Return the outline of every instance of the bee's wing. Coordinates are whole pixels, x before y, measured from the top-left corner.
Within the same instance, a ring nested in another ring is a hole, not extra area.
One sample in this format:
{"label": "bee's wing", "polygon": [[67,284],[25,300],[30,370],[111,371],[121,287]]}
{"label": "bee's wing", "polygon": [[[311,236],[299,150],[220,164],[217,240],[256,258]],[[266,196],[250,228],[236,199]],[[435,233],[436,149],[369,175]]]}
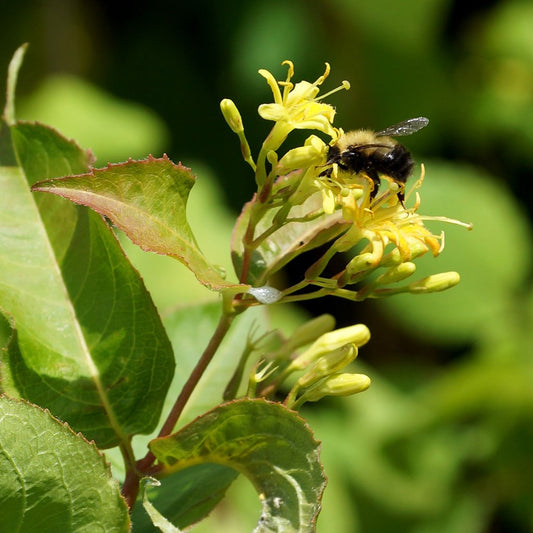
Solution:
{"label": "bee's wing", "polygon": [[416,132],[424,127],[429,123],[429,119],[425,117],[418,117],[416,118],[412,118],[391,126],[381,131],[377,132],[377,136],[404,136],[409,135]]}

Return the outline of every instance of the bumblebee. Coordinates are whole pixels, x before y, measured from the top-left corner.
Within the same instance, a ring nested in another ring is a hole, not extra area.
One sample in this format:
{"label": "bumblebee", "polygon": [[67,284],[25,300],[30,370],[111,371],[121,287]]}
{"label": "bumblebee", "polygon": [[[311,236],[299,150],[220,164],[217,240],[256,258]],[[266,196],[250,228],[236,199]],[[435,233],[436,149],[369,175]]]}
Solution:
{"label": "bumblebee", "polygon": [[[336,164],[338,168],[349,173],[358,174],[362,173],[372,180],[374,186],[370,195],[371,199],[376,196],[380,183],[380,176],[386,176],[401,186],[396,195],[403,206],[404,194],[404,186],[413,169],[414,163],[408,150],[391,136],[405,136],[416,132],[426,126],[430,121],[424,117],[419,117],[406,120],[378,132],[374,132],[370,130],[357,130],[341,135],[329,149],[326,165]],[[330,176],[333,168],[329,168],[320,174]]]}

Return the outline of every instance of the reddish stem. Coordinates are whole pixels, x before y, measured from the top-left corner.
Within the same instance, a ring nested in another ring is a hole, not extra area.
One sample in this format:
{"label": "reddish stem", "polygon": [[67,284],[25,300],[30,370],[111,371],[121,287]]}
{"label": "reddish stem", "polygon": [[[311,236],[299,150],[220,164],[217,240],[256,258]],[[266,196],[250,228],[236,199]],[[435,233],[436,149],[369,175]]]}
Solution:
{"label": "reddish stem", "polygon": [[[226,334],[235,316],[236,315],[223,314],[216,329],[203,353],[184,386],[177,399],[159,433],[157,438],[168,436],[174,428],[186,404],[199,381],[212,359]],[[160,469],[156,466],[152,466],[156,459],[150,450],[144,458],[136,462],[134,467],[128,468],[122,490],[122,494],[131,510],[138,496],[140,479],[145,476],[154,474]]]}

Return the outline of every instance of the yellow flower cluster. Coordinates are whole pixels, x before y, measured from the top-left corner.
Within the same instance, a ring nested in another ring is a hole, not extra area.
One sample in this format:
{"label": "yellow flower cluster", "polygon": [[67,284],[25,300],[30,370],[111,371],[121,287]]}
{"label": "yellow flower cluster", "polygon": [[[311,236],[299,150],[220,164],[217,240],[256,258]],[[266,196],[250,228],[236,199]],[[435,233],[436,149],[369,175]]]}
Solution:
{"label": "yellow flower cluster", "polygon": [[[279,81],[267,70],[258,71],[266,80],[273,94],[273,102],[260,105],[258,111],[262,118],[274,122],[274,126],[264,141],[257,160],[257,165],[250,163],[255,170],[259,202],[262,206],[283,205],[274,219],[280,228],[290,217],[291,207],[303,205],[310,197],[318,195],[322,198],[322,216],[335,215],[344,229],[332,241],[329,249],[324,256],[308,269],[303,283],[280,294],[280,300],[310,283],[343,297],[358,298],[338,291],[345,287],[359,282],[366,273],[378,267],[385,267],[389,269],[380,279],[382,284],[400,280],[412,274],[416,270],[412,260],[428,252],[436,256],[442,252],[444,245],[444,233],[435,235],[424,224],[425,220],[434,219],[471,228],[471,225],[443,217],[430,217],[419,214],[421,200],[418,190],[423,182],[423,174],[407,194],[406,201],[414,196],[414,205],[408,207],[398,200],[398,184],[384,176],[388,186],[373,195],[374,183],[363,171],[357,174],[340,171],[335,163],[327,168],[328,152],[344,131],[333,126],[336,109],[324,102],[324,98],[341,89],[349,89],[348,82],[319,97],[320,88],[331,71],[328,63],[325,72],[313,83],[303,81],[293,84],[294,68],[292,61],[283,61],[288,68],[286,79]],[[361,242],[366,243],[361,251],[346,266],[344,270],[332,278],[326,279],[320,277],[334,254],[351,250]],[[327,136],[327,142],[312,133],[302,145],[279,154],[280,147],[291,132],[300,129],[310,130]],[[223,109],[226,119],[234,131],[243,139],[242,120]],[[449,286],[459,280],[455,272],[451,277],[442,286]],[[267,208],[258,206],[254,213],[263,216]],[[249,234],[254,235],[251,221]],[[232,108],[224,100],[226,109]]]}

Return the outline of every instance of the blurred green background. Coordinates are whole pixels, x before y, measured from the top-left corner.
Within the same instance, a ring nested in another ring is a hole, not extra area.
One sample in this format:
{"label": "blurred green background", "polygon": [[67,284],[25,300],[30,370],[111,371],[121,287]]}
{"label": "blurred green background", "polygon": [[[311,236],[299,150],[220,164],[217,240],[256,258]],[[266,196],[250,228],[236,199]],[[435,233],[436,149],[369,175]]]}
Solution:
{"label": "blurred green background", "polygon": [[[457,218],[474,224],[474,232],[435,224],[435,232],[446,229],[446,249],[442,257],[419,260],[417,276],[449,270],[460,271],[462,284],[448,292],[426,296],[409,295],[358,304],[331,299],[272,312],[272,324],[296,324],[306,316],[330,312],[341,326],[364,321],[374,337],[361,351],[355,368],[372,376],[373,386],[361,396],[311,405],[302,412],[323,442],[322,455],[329,482],[317,531],[340,533],[386,531],[424,533],[528,532],[533,530],[533,378],[532,201],[533,165],[533,2],[525,0],[424,0],[243,1],[170,3],[159,0],[137,7],[116,2],[61,0],[3,2],[0,60],[4,73],[12,53],[22,42],[31,42],[19,81],[18,116],[50,124],[94,151],[98,164],[165,153],[192,168],[200,178],[191,196],[190,222],[208,258],[230,269],[229,240],[233,218],[254,191],[252,176],[240,157],[238,142],[221,117],[218,104],[223,97],[231,97],[241,110],[250,144],[256,153],[270,126],[257,117],[257,105],[272,98],[257,68],[268,68],[280,79],[285,77],[284,59],[294,60],[297,79],[315,80],[330,61],[333,71],[323,90],[334,88],[346,78],[353,88],[328,100],[337,108],[336,125],[348,129],[368,127],[378,130],[404,119],[422,115],[431,118],[429,127],[405,140],[417,160],[427,165],[420,212]],[[143,254],[124,242],[169,323],[176,307],[213,299],[184,268],[170,259]],[[244,480],[232,487],[229,498],[202,527],[202,531],[250,532],[260,510],[256,495]],[[288,269],[286,276],[296,278],[301,264]]]}

